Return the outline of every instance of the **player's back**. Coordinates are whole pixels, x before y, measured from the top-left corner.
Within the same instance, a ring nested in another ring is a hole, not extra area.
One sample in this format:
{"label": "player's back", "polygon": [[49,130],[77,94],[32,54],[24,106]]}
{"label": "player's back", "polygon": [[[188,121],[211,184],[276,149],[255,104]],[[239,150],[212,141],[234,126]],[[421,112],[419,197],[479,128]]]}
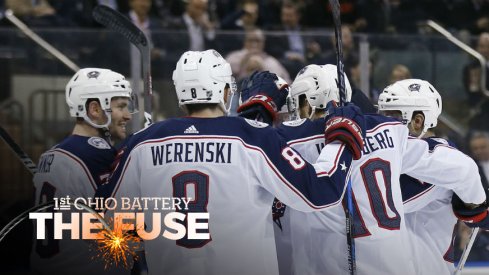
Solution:
{"label": "player's back", "polygon": [[89,137],[73,135],[67,138],[60,143],[41,155],[38,165],[38,172],[34,177],[34,182],[36,189],[36,203],[38,203],[42,194],[48,201],[55,197],[69,196],[72,197],[92,197],[96,189],[106,178],[110,172],[110,166],[115,156],[115,150],[104,139],[97,137]]}
{"label": "player's back", "polygon": [[401,173],[403,156],[408,138],[408,130],[405,124],[379,115],[368,115],[367,120],[367,130],[362,158],[353,163],[352,183],[354,211],[354,233],[356,249],[357,268],[359,274],[414,274],[414,266],[410,252],[410,245],[407,237],[404,219],[404,214],[399,179]]}
{"label": "player's back", "polygon": [[[303,161],[291,150],[283,150],[285,144],[271,127],[265,124],[233,117],[222,117],[218,118],[184,118],[172,119],[158,123],[135,135],[134,140],[129,146],[130,153],[127,160],[123,160],[113,177],[118,179],[113,196],[117,199],[125,196],[170,198],[175,197],[193,198],[188,211],[209,213],[209,226],[210,240],[190,240],[184,239],[176,241],[163,238],[145,241],[148,269],[156,274],[168,273],[173,274],[265,274],[277,274],[276,254],[270,209],[274,196],[266,190],[275,189],[274,193],[282,197],[289,197],[292,204],[301,205],[302,198],[296,188],[289,186],[290,175],[283,169],[282,165],[293,165],[288,171],[302,170],[306,172]],[[145,217],[150,220],[154,207],[149,205]],[[157,212],[165,214],[176,210],[169,209]],[[279,181],[283,186],[276,186]]]}
{"label": "player's back", "polygon": [[[453,212],[451,201],[453,191],[442,187],[422,182],[412,177],[403,174],[400,179],[405,211],[405,219],[410,241],[413,245],[413,256],[416,261],[417,274],[450,274],[454,272],[454,256],[453,241],[457,219]],[[449,142],[440,138],[426,138],[422,139],[429,144],[430,150],[434,150],[438,146],[442,146],[451,147]]]}
{"label": "player's back", "polygon": [[[354,231],[356,247],[356,261],[358,274],[414,274],[414,267],[409,253],[410,249],[405,233],[400,232],[404,229],[402,201],[399,183],[402,155],[407,139],[407,129],[405,125],[392,119],[377,115],[366,115],[367,129],[363,154],[362,158],[352,162],[352,174],[351,178],[354,200]],[[341,274],[348,271],[344,208],[337,207],[328,212],[300,213],[291,210],[291,229],[293,252],[294,266],[296,274]],[[321,141],[311,134],[311,138],[296,138],[288,143],[302,154],[304,150],[308,150],[312,158],[317,146],[298,146]],[[304,223],[309,224],[305,230]]]}
{"label": "player's back", "polygon": [[[104,139],[97,137],[88,137],[73,135],[67,138],[60,143],[41,155],[38,165],[38,172],[34,175],[35,199],[36,205],[51,201],[55,198],[65,198],[69,196],[71,203],[77,198],[92,198],[96,190],[107,178],[116,152]],[[53,221],[49,219],[46,223],[46,240],[35,240],[31,255],[31,266],[36,272],[48,274],[85,274],[89,273],[98,274],[105,272],[110,274],[110,270],[105,270],[103,262],[92,261],[94,254],[90,252],[90,248],[87,242],[83,240],[71,240],[69,234],[63,234],[63,239],[57,241],[53,237]],[[60,210],[65,220],[70,220],[71,210]]]}

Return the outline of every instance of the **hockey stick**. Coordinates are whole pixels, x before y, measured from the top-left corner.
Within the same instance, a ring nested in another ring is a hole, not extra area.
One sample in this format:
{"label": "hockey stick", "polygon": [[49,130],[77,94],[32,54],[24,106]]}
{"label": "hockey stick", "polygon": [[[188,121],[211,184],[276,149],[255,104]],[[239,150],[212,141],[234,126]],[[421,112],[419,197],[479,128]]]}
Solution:
{"label": "hockey stick", "polygon": [[75,72],[77,72],[80,68],[73,62],[67,57],[35,33],[31,29],[15,16],[11,10],[5,10],[5,17],[13,24],[18,28],[27,36],[33,40],[36,43],[54,56],[69,68]]}
{"label": "hockey stick", "polygon": [[106,6],[99,5],[94,8],[92,15],[97,22],[122,35],[141,52],[144,89],[144,112],[145,122],[144,126],[146,127],[152,124],[152,87],[151,72],[150,49],[148,39],[145,34],[126,17],[120,13]]}
{"label": "hockey stick", "polygon": [[478,233],[480,229],[479,227],[475,227],[477,228],[473,228],[471,234],[469,241],[466,245],[463,252],[459,262],[457,266],[457,268],[454,274],[455,275],[460,275],[465,264],[466,260],[467,260],[473,245],[478,235]]}
{"label": "hockey stick", "polygon": [[39,212],[47,209],[53,206],[54,206],[54,201],[50,201],[40,205],[35,206],[23,212],[11,221],[0,230],[0,242],[4,239],[6,235],[25,219],[29,216],[29,213],[34,212]]}
{"label": "hockey stick", "polygon": [[37,167],[36,165],[31,159],[21,148],[11,137],[7,132],[1,125],[0,128],[0,136],[5,142],[9,147],[16,155],[24,165],[29,171],[31,174],[35,174],[37,171]]}
{"label": "hockey stick", "polygon": [[[346,105],[346,95],[344,75],[344,69],[342,47],[340,11],[340,5],[338,0],[329,0],[332,11],[335,30],[336,46],[337,69],[338,79],[338,86],[340,98],[340,106]],[[346,231],[348,255],[348,262],[349,274],[356,274],[355,244],[353,234],[353,212],[352,189],[351,177],[349,176],[346,191],[347,207],[345,207],[346,227]]]}

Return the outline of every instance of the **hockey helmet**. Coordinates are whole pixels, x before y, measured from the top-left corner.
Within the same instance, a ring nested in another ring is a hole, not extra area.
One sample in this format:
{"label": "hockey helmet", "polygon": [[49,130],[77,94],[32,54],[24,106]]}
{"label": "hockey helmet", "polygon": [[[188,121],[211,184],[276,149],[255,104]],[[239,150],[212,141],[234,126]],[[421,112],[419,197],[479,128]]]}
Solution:
{"label": "hockey helmet", "polygon": [[[131,112],[135,111],[136,100],[134,99],[130,84],[123,75],[107,69],[93,68],[83,68],[78,71],[71,79],[66,86],[65,93],[66,101],[69,107],[71,117],[78,117],[82,118],[88,123],[94,127],[99,128],[105,128],[109,126],[111,122],[111,111],[110,104],[113,97],[124,97],[130,99]],[[88,99],[97,99],[108,118],[107,122],[102,125],[96,124],[87,116],[86,103]]]}
{"label": "hockey helmet", "polygon": [[[187,104],[218,103],[225,112],[229,111],[224,100],[225,90],[228,86],[231,90],[231,95],[233,95],[236,89],[236,84],[233,77],[230,64],[215,50],[207,50],[202,52],[194,51],[188,51],[183,54],[177,63],[176,68],[173,73],[173,79],[177,95],[178,101],[180,107]],[[228,106],[232,99],[227,98]]]}
{"label": "hockey helmet", "polygon": [[[291,86],[291,108],[295,113],[298,118],[299,96],[305,94],[308,101],[313,110],[310,117],[312,117],[316,109],[325,109],[328,102],[333,100],[339,103],[340,96],[338,86],[337,67],[331,64],[321,65],[312,64],[305,67],[299,72]],[[345,81],[346,100],[347,102],[351,101],[352,89],[349,81],[345,73],[344,77]]]}
{"label": "hockey helmet", "polygon": [[404,123],[410,123],[412,118],[413,113],[417,111],[422,112],[425,118],[423,130],[420,136],[421,137],[425,134],[427,130],[436,126],[438,118],[442,111],[442,102],[441,97],[437,90],[428,81],[417,79],[407,79],[398,81],[391,85],[387,86],[379,96],[378,103],[378,111],[400,111]]}

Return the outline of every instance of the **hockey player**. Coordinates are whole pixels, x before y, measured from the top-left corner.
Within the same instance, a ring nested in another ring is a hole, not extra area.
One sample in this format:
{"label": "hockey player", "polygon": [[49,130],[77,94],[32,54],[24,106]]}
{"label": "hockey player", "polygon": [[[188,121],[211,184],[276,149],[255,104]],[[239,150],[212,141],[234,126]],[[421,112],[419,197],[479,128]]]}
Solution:
{"label": "hockey player", "polygon": [[[405,215],[406,224],[413,247],[413,255],[416,262],[416,274],[453,274],[455,270],[454,261],[453,239],[458,216],[464,221],[472,221],[472,226],[477,225],[487,216],[487,211],[482,211],[465,207],[460,200],[452,212],[452,190],[420,181],[407,175],[401,175],[400,182],[406,216]],[[427,81],[416,79],[406,79],[389,86],[380,94],[378,102],[379,112],[400,119],[407,125],[410,135],[420,138],[429,145],[430,151],[442,147],[447,151],[447,159],[450,150],[455,150],[450,142],[444,139],[435,137],[429,130],[437,125],[437,121],[442,109],[442,99],[436,89]],[[440,176],[444,178],[453,177],[447,173]],[[468,213],[471,219],[464,218]],[[479,174],[469,176],[474,178]],[[474,217],[478,213],[482,214]]]}
{"label": "hockey player", "polygon": [[[114,188],[113,198],[118,201],[125,197],[179,197],[193,200],[187,210],[177,210],[184,213],[193,212],[209,213],[208,226],[199,232],[211,235],[206,239],[192,239],[187,236],[176,240],[159,237],[145,241],[146,258],[149,272],[156,274],[278,274],[272,225],[269,210],[275,195],[291,207],[304,211],[327,210],[340,202],[344,192],[346,178],[352,158],[357,158],[361,147],[363,117],[355,107],[338,108],[331,112],[326,129],[326,138],[331,138],[331,143],[325,146],[316,164],[311,165],[283,142],[275,130],[266,124],[237,117],[226,117],[226,104],[230,99],[227,94],[234,87],[230,65],[214,49],[202,52],[186,52],[179,59],[173,77],[179,105],[188,113],[187,117],[170,119],[155,124],[133,135],[129,140],[119,163],[109,182]],[[167,215],[171,210],[162,208],[150,202],[145,213],[145,223],[150,224],[151,217],[155,214]]]}
{"label": "hockey player", "polygon": [[[358,274],[415,274],[415,269],[411,254],[411,249],[404,222],[404,214],[399,179],[400,173],[405,173],[428,182],[436,180],[446,188],[455,190],[465,202],[480,204],[484,203],[485,197],[479,178],[475,177],[477,168],[472,160],[460,152],[453,150],[447,151],[443,146],[431,151],[427,143],[416,139],[408,139],[408,129],[401,122],[379,115],[366,115],[367,133],[361,159],[353,161],[352,180],[354,207],[354,232],[356,247],[356,261]],[[311,213],[296,219],[291,215],[292,259],[295,274],[342,274],[348,271],[344,214],[340,207],[327,212]],[[301,71],[292,84],[291,94],[301,94],[295,90],[301,87],[305,94],[316,93],[308,102],[315,105],[316,109],[324,108],[329,100],[339,100],[338,89],[332,93],[327,89],[331,86],[320,80],[328,73],[321,70],[322,66],[310,65]],[[298,150],[307,159],[307,151],[312,159],[318,154],[316,148],[317,136],[320,132],[313,125],[319,122],[302,119],[285,123],[281,130],[291,147]],[[439,176],[450,171],[459,171],[449,178]],[[486,206],[482,206],[468,216],[474,217]],[[322,97],[325,101],[316,101],[318,92],[324,93]],[[336,69],[329,74],[329,79],[336,79]],[[254,92],[263,95],[270,91],[263,90]],[[327,247],[334,247],[336,251],[332,252]]]}
{"label": "hockey player", "polygon": [[[97,188],[107,179],[110,172],[110,167],[116,155],[116,151],[108,139],[120,140],[126,138],[126,126],[131,117],[131,107],[132,90],[128,81],[120,74],[107,69],[93,68],[85,68],[80,70],[74,75],[66,86],[66,101],[69,107],[70,115],[76,118],[76,123],[71,135],[40,156],[38,171],[34,176],[35,196],[35,203],[40,204],[58,198],[65,198],[69,197],[71,202],[78,198],[89,198],[93,197]],[[37,272],[43,274],[98,274],[114,272],[120,274],[126,273],[121,269],[105,270],[103,261],[94,261],[94,255],[89,252],[90,247],[85,240],[67,240],[67,235],[61,240],[53,239],[53,220],[47,220],[46,225],[47,236],[45,240],[35,240],[31,258],[32,268]],[[67,220],[71,211],[64,211]]]}

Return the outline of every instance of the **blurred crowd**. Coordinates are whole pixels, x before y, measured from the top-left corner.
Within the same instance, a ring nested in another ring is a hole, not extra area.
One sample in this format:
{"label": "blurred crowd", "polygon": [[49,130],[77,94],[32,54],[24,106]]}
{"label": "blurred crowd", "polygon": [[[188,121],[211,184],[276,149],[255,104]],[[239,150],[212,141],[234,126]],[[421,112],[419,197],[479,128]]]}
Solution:
{"label": "blurred crowd", "polygon": [[[45,26],[62,26],[97,27],[91,16],[91,11],[95,5],[102,4],[110,6],[122,13],[128,14],[137,6],[145,5],[148,15],[162,28],[172,28],[175,19],[179,20],[186,13],[200,26],[208,30],[213,28],[241,30],[256,26],[265,29],[285,29],[298,27],[302,29],[327,28],[333,26],[328,1],[320,0],[294,0],[289,3],[298,9],[300,26],[294,26],[295,16],[291,10],[283,10],[286,1],[278,0],[126,0],[65,0],[61,1],[51,0],[3,0],[5,7],[13,10],[17,15],[22,17],[32,25]],[[390,33],[414,33],[422,30],[423,20],[432,19],[450,29],[466,30],[473,34],[478,34],[489,31],[489,1],[485,0],[340,0],[342,21],[353,26],[355,31],[359,32]],[[205,16],[195,17],[200,13],[205,13]]]}
{"label": "blurred crowd", "polygon": [[[336,64],[335,41],[331,34],[334,29],[329,1],[323,0],[74,0],[0,0],[0,9],[10,9],[30,27],[102,28],[92,17],[93,8],[100,4],[109,6],[123,13],[149,37],[152,49],[153,75],[170,76],[176,61],[185,50],[202,50],[213,48],[225,55],[238,82],[255,70],[267,70],[275,73],[290,83],[301,68],[308,64]],[[363,91],[375,104],[379,94],[386,85],[405,78],[418,77],[413,64],[396,64],[387,72],[384,83],[373,83],[372,76],[376,65],[375,48],[409,51],[421,51],[433,46],[437,50],[448,50],[416,39],[410,39],[410,35],[396,36],[396,34],[418,34],[421,39],[432,31],[425,23],[427,19],[434,20],[460,37],[478,37],[477,41],[465,40],[483,56],[489,60],[489,0],[340,0],[342,27],[342,42],[345,71],[352,83],[353,89],[359,91],[362,85],[359,50],[359,41],[363,33],[390,34],[393,39],[378,39],[369,35],[370,55],[367,61],[371,78],[362,82],[369,82],[369,91]],[[73,49],[71,55],[80,66],[93,66],[93,60],[110,59],[121,73],[127,74],[130,67],[129,59],[120,57],[128,54],[128,45],[115,43],[111,34],[102,33],[97,45],[92,44],[92,39],[72,36],[63,43],[71,44],[66,47]],[[489,130],[489,81],[481,88],[481,64],[475,60],[465,65],[461,79],[470,111],[468,125],[473,130]],[[39,71],[49,72],[49,65],[44,68],[35,68]],[[489,77],[489,65],[486,64],[486,76]],[[32,58],[37,58],[38,52],[32,52]],[[9,24],[4,19],[2,25]],[[165,30],[165,34],[161,36],[161,30]]]}
{"label": "blurred crowd", "polygon": [[[94,7],[100,4],[109,6],[123,13],[149,37],[152,49],[153,75],[170,76],[176,61],[185,50],[202,50],[213,48],[225,55],[238,82],[255,70],[267,70],[275,73],[290,83],[301,68],[308,64],[336,64],[335,41],[331,35],[334,28],[329,3],[325,0],[97,0],[0,0],[0,8],[12,10],[15,15],[32,27],[102,28],[91,16]],[[416,39],[410,39],[410,35],[396,36],[396,34],[418,34],[421,39],[432,31],[425,23],[427,19],[434,20],[452,32],[479,38],[475,42],[465,39],[483,56],[489,60],[489,0],[340,0],[342,27],[342,42],[345,71],[352,83],[354,89],[359,90],[362,85],[358,39],[363,33],[390,34],[393,38],[376,40],[369,35],[370,52],[368,68],[371,79],[376,65],[375,48],[411,51],[421,51],[433,46],[437,50],[448,50]],[[92,39],[72,36],[63,42],[71,45],[65,47],[73,49],[71,55],[80,66],[92,66],[94,60],[111,59],[120,72],[127,74],[130,67],[129,59],[120,57],[128,54],[128,45],[115,43],[111,34],[102,33],[97,45],[92,44]],[[481,66],[478,60],[466,64],[461,77],[470,111],[468,125],[473,130],[489,130],[488,80],[485,87],[481,87]],[[369,91],[362,91],[375,103],[383,87],[398,80],[418,76],[412,64],[395,64],[388,72],[383,83],[373,83],[372,79],[362,81],[369,83]],[[35,68],[39,71],[49,72],[49,65],[44,68]],[[32,58],[37,58],[38,52],[32,52]],[[489,67],[486,63],[486,76],[489,76]],[[4,19],[2,25],[9,24]],[[165,30],[165,34],[161,36],[161,30]]]}

